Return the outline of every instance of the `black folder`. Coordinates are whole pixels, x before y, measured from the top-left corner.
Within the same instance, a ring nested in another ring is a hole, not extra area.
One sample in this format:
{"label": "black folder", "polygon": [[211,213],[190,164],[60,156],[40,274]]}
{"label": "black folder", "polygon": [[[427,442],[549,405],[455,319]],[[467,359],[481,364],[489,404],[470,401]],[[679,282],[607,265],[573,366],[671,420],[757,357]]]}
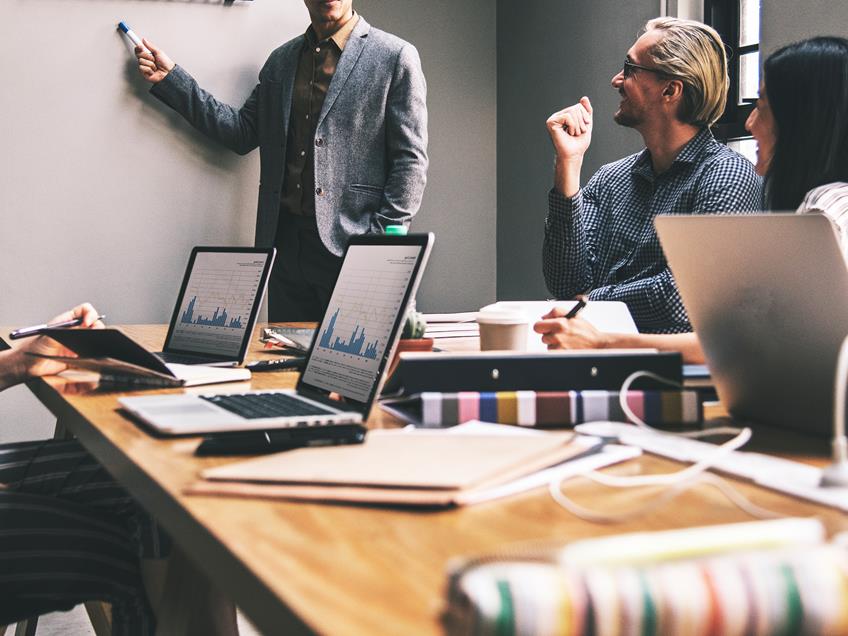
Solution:
{"label": "black folder", "polygon": [[[681,353],[631,350],[611,351],[563,351],[536,353],[507,352],[435,353],[402,353],[396,369],[383,390],[383,396],[409,395],[427,391],[451,392],[464,391],[476,391],[480,392],[530,390],[540,391],[589,390],[619,390],[628,376],[637,371],[649,371],[671,382],[682,384],[682,358]],[[646,377],[636,379],[631,388],[636,390],[669,389],[668,385]]]}

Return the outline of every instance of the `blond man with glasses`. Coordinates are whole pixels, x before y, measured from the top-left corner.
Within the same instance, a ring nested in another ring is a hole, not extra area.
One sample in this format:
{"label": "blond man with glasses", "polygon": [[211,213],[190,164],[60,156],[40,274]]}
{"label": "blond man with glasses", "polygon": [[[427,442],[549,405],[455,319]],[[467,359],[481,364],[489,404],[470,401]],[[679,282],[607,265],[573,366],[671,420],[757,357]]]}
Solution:
{"label": "blond man with glasses", "polygon": [[[670,18],[650,19],[642,34],[627,52],[622,69],[612,78],[611,85],[622,97],[613,120],[640,133],[646,149],[603,167],[581,188],[581,164],[592,139],[593,113],[589,97],[550,116],[546,125],[556,152],[554,187],[550,192],[543,251],[543,269],[548,289],[559,299],[586,293],[590,300],[625,301],[642,333],[678,333],[692,330],[652,224],[657,214],[689,214],[754,211],[762,207],[762,184],[750,162],[714,139],[709,128],[722,114],[728,93],[727,58],[721,37],[710,27],[699,22]],[[562,328],[562,316],[554,312],[536,325],[546,339]]]}

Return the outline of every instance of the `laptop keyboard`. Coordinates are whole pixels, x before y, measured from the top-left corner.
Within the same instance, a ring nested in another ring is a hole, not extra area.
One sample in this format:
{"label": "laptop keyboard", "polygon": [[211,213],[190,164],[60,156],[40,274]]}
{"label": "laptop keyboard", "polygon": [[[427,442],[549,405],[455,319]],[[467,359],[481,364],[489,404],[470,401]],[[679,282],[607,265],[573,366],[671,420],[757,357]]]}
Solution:
{"label": "laptop keyboard", "polygon": [[328,415],[336,414],[336,412],[319,406],[308,403],[290,394],[274,393],[231,394],[225,395],[199,396],[203,399],[247,419],[252,419],[295,416]]}

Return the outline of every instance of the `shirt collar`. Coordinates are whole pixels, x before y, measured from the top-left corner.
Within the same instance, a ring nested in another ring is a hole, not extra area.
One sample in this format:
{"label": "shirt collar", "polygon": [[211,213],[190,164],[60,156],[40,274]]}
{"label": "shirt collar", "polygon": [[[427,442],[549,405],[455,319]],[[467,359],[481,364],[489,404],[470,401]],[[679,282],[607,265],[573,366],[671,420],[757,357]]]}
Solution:
{"label": "shirt collar", "polygon": [[[338,30],[333,34],[321,42],[330,41],[336,44],[339,50],[343,51],[355,27],[359,20],[359,15],[354,11],[352,17]],[[315,32],[311,24],[310,24],[306,31],[305,35],[310,46],[314,46],[319,43]]]}
{"label": "shirt collar", "polygon": [[[679,164],[689,164],[696,163],[701,160],[701,156],[705,148],[713,139],[712,133],[708,127],[704,127],[686,144],[672,163],[672,167]],[[632,173],[643,177],[653,181],[657,176],[653,170],[649,151],[646,147],[638,156],[631,170]]]}
{"label": "shirt collar", "polygon": [[713,139],[713,135],[708,127],[703,127],[683,148],[676,158],[674,163],[694,163],[700,160],[702,152],[705,148]]}

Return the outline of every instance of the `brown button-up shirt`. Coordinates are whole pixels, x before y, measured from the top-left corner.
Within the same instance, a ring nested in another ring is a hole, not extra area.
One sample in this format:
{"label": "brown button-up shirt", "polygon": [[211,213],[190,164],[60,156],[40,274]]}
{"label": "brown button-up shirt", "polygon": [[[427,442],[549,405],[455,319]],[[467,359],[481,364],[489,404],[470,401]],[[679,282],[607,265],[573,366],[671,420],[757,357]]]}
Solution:
{"label": "brown button-up shirt", "polygon": [[318,119],[333,76],[344,48],[359,18],[356,13],[335,34],[319,42],[312,26],[307,29],[295,76],[288,133],[281,208],[282,213],[315,216],[315,196],[321,196],[315,188],[313,143]]}

